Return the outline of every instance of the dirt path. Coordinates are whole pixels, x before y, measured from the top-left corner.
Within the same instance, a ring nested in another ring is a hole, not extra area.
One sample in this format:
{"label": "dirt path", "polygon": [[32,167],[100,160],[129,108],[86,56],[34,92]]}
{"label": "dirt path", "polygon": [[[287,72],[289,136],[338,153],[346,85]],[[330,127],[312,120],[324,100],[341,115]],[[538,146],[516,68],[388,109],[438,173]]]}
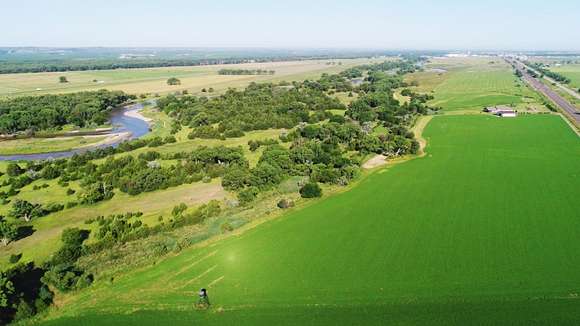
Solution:
{"label": "dirt path", "polygon": [[422,136],[424,130],[428,123],[432,120],[433,116],[423,116],[419,117],[415,125],[411,130],[415,135],[416,138],[420,145],[420,146],[418,154],[420,156],[426,155],[424,151],[427,144],[427,141]]}
{"label": "dirt path", "polygon": [[[415,137],[419,143],[420,147],[417,155],[420,157],[424,156],[425,154],[424,150],[428,142],[422,136],[424,129],[434,116],[422,116],[417,119],[415,124],[411,130],[415,135]],[[372,169],[381,166],[385,165],[388,163],[386,155],[379,154],[365,162],[362,166],[363,169]],[[398,163],[399,159],[395,159]]]}
{"label": "dirt path", "polygon": [[387,157],[384,155],[380,154],[378,155],[377,155],[365,162],[362,166],[365,169],[371,169],[387,164]]}

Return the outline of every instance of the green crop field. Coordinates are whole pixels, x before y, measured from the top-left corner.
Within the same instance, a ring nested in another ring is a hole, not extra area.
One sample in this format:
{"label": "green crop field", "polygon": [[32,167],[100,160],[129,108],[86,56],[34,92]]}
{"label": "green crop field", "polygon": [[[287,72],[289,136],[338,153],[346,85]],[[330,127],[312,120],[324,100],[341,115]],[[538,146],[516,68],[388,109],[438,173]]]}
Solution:
{"label": "green crop field", "polygon": [[515,77],[510,66],[499,58],[491,57],[487,58],[433,58],[424,71],[409,75],[406,80],[419,82],[418,90],[422,92],[433,92],[435,99],[429,103],[449,111],[470,109],[481,110],[484,106],[495,105],[513,105],[522,109],[533,106],[537,109],[536,103],[536,95]]}
{"label": "green crop field", "polygon": [[[559,116],[543,115],[504,119],[486,116],[443,116],[432,119],[424,132],[428,145],[425,157],[382,169],[366,177],[352,189],[207,246],[186,249],[179,254],[114,279],[101,280],[87,290],[60,298],[64,304],[50,313],[48,319],[57,324],[89,324],[113,322],[117,324],[295,324],[458,324],[578,324],[580,320],[580,240],[580,224],[577,201],[580,172],[580,143],[578,137]],[[207,287],[213,307],[208,311],[193,311],[197,289]]]}
{"label": "green crop field", "polygon": [[550,70],[561,74],[567,77],[571,80],[570,86],[578,90],[580,87],[580,64],[567,64],[559,66],[551,67]]}
{"label": "green crop field", "polygon": [[[162,94],[185,90],[195,94],[201,94],[202,88],[214,88],[216,92],[222,92],[231,87],[243,87],[252,82],[272,82],[301,80],[318,78],[322,73],[336,73],[350,67],[374,61],[370,59],[345,59],[340,61],[336,60],[333,65],[328,65],[329,60],[316,60],[226,65],[135,69],[127,69],[91,71],[43,73],[9,74],[0,75],[0,97],[30,95],[50,93],[62,93],[101,89],[120,90],[133,94],[157,93]],[[275,75],[219,75],[217,71],[224,68],[233,69],[258,69],[275,70]],[[165,82],[171,77],[175,77],[181,80],[181,85],[171,86]],[[66,76],[69,83],[59,83],[59,76]]]}

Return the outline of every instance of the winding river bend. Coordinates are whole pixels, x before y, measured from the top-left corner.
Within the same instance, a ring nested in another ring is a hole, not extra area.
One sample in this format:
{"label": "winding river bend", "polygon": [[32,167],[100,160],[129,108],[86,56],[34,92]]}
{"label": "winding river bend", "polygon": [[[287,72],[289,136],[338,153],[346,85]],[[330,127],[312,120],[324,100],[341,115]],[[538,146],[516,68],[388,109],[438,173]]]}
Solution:
{"label": "winding river bend", "polygon": [[140,112],[144,107],[142,103],[136,103],[124,107],[120,109],[114,110],[111,114],[110,120],[113,127],[110,134],[128,133],[128,137],[119,137],[115,141],[97,145],[74,149],[68,151],[64,151],[41,153],[26,154],[6,155],[0,155],[0,161],[38,160],[56,159],[69,157],[79,153],[83,153],[91,150],[113,146],[114,147],[123,141],[131,139],[139,138],[145,135],[149,132],[149,123],[142,119],[130,115],[131,112]]}

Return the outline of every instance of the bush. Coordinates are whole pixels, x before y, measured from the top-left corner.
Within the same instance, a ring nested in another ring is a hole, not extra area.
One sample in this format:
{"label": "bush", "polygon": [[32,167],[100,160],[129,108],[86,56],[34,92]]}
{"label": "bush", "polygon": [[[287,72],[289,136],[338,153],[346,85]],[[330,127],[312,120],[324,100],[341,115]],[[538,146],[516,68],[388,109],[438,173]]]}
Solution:
{"label": "bush", "polygon": [[241,190],[238,194],[238,199],[241,205],[245,205],[250,203],[254,201],[256,199],[259,192],[257,187],[251,187]]}
{"label": "bush", "polygon": [[294,206],[294,202],[291,200],[286,199],[282,199],[277,203],[277,207],[283,209],[289,208]]}
{"label": "bush", "polygon": [[21,253],[19,254],[11,254],[9,258],[9,263],[14,264],[21,260],[22,255]]}
{"label": "bush", "polygon": [[34,316],[35,312],[34,308],[27,302],[25,300],[21,300],[17,307],[16,314],[15,312],[14,319],[15,321],[19,321],[30,318],[30,317]]}
{"label": "bush", "polygon": [[222,223],[220,227],[222,233],[226,233],[230,232],[234,230],[234,228],[230,223],[226,221],[227,222]]}
{"label": "bush", "polygon": [[67,195],[69,196],[75,194],[76,192],[74,189],[68,188],[66,192]]}
{"label": "bush", "polygon": [[306,184],[300,189],[300,193],[303,198],[310,198],[321,197],[322,195],[322,190],[318,184],[319,183],[311,182]]}

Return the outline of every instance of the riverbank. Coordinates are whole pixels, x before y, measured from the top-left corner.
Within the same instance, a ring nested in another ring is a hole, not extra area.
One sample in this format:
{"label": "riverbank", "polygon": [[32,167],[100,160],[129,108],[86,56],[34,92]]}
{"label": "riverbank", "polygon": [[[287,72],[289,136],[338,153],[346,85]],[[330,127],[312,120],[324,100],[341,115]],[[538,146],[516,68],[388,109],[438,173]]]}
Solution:
{"label": "riverbank", "polygon": [[107,129],[99,129],[97,134],[84,135],[80,134],[74,134],[74,136],[63,136],[47,138],[32,138],[11,140],[7,140],[0,142],[0,161],[39,160],[69,157],[75,154],[82,153],[94,149],[115,146],[124,141],[141,137],[149,133],[152,119],[143,116],[140,112],[144,107],[142,103],[125,105],[122,109],[114,111],[111,115],[110,123],[114,127]]}

